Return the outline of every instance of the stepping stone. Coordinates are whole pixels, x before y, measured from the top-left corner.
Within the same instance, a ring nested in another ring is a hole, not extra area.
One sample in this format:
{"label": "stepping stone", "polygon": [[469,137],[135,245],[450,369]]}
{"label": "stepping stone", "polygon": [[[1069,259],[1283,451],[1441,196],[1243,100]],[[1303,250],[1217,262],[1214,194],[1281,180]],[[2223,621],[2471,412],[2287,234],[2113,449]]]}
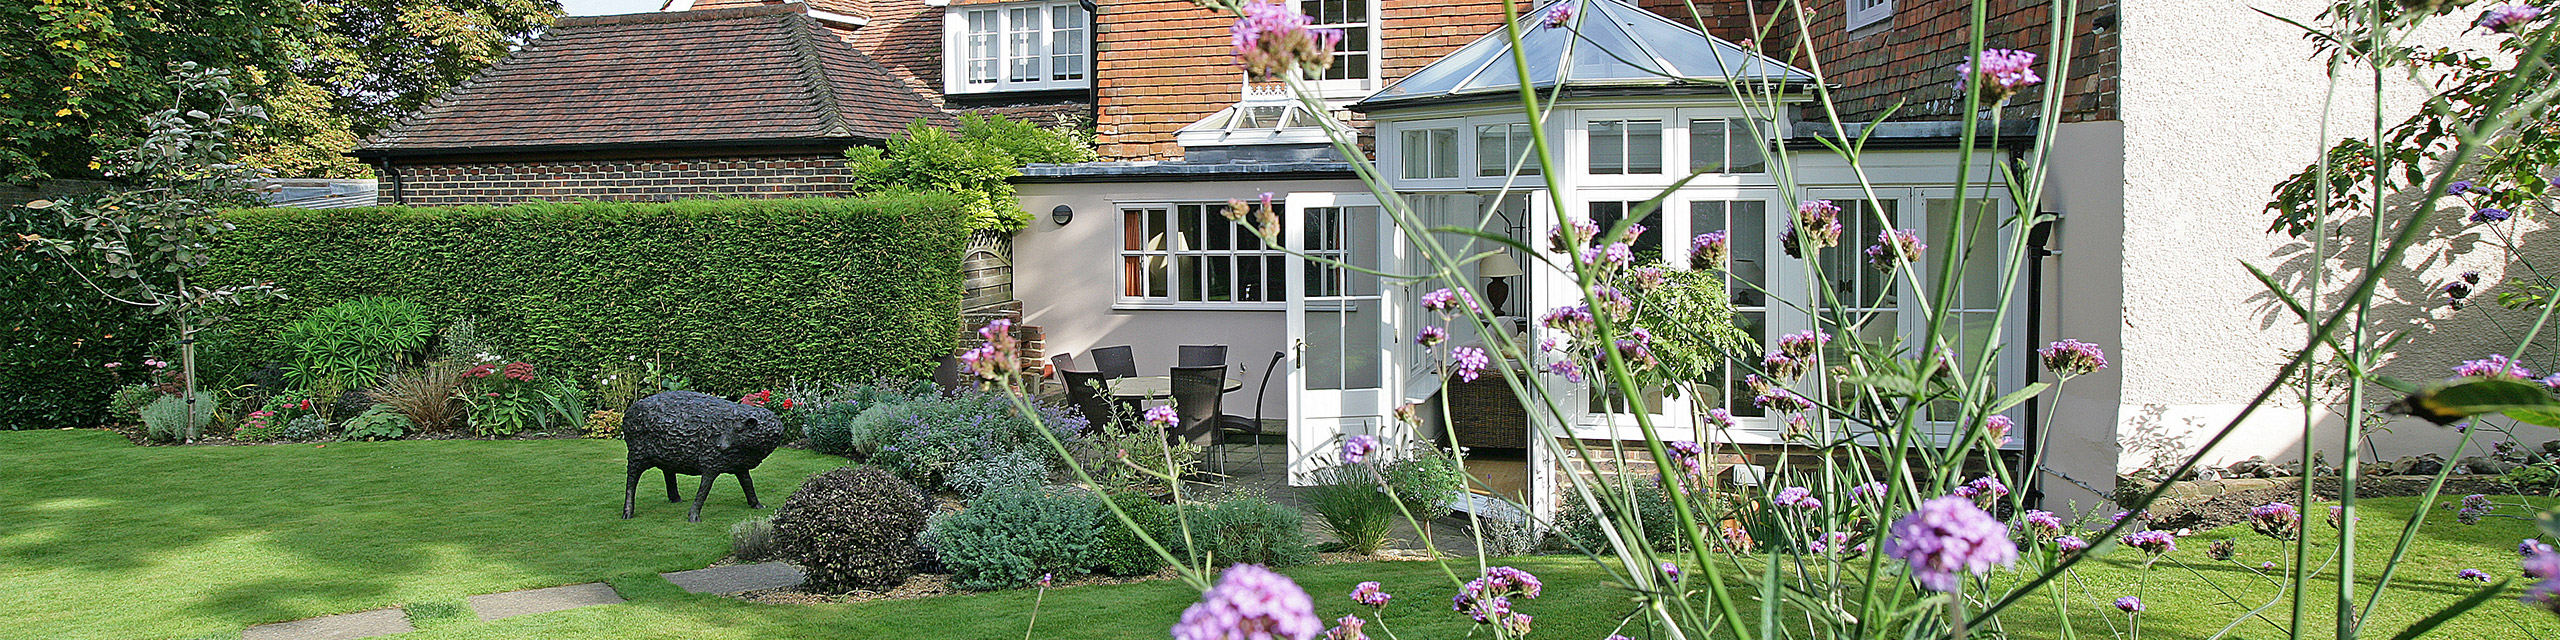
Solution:
{"label": "stepping stone", "polygon": [[350,640],[414,631],[399,607],[388,607],[374,610],[247,627],[242,636],[243,640]]}
{"label": "stepping stone", "polygon": [[482,623],[515,616],[564,610],[596,605],[617,604],[625,601],[608,585],[598,582],[467,597],[467,601]]}
{"label": "stepping stone", "polygon": [[797,586],[803,583],[805,577],[796,567],[780,562],[766,562],[754,564],[736,565],[660,574],[664,578],[691,593],[729,594],[750,591]]}

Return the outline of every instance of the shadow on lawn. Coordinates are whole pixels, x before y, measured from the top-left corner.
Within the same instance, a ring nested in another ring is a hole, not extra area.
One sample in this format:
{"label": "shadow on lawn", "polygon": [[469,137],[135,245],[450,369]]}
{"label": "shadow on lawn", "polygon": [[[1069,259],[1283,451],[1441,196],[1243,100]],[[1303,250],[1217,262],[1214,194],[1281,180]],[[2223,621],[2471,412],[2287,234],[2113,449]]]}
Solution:
{"label": "shadow on lawn", "polygon": [[[111,433],[0,432],[0,522],[20,523],[0,539],[0,589],[44,595],[0,606],[0,619],[23,607],[78,607],[74,629],[125,628],[171,634],[213,623],[238,625],[347,612],[417,600],[568,584],[635,572],[697,568],[727,553],[726,527],[750,513],[733,480],[719,484],[700,524],[684,522],[684,509],[643,497],[637,519],[619,520],[623,451],[617,443],[569,440],[347,443],[220,447],[133,447]],[[841,459],[782,452],[766,463],[765,501],[778,505],[805,475],[840,465]]]}

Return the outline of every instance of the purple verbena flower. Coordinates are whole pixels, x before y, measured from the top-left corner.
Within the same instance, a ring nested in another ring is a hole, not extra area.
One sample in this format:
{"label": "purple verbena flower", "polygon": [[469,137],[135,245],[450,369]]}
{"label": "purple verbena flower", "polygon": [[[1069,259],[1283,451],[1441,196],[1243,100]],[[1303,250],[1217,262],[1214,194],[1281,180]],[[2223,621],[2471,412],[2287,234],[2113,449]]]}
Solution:
{"label": "purple verbena flower", "polygon": [[2009,433],[2014,427],[2014,421],[2006,415],[1996,415],[1987,416],[1984,423],[1994,446],[2006,444],[2009,440]]}
{"label": "purple verbena flower", "polygon": [[2066,554],[2076,553],[2087,549],[2090,545],[2083,539],[2074,535],[2063,535],[2055,538],[2054,542],[2058,550]]}
{"label": "purple verbena flower", "polygon": [[2471,223],[2486,224],[2506,221],[2512,217],[2512,213],[2504,209],[2491,207],[2483,207],[2475,210],[2468,218]]}
{"label": "purple verbena flower", "polygon": [[1803,258],[1820,249],[1838,245],[1843,228],[1838,218],[1841,210],[1829,200],[1807,200],[1800,204],[1795,222],[1782,231],[1779,238],[1782,248],[1790,257]]}
{"label": "purple verbena flower", "polygon": [[2474,183],[2468,180],[2457,180],[2448,185],[2448,195],[2461,195],[2473,189]]}
{"label": "purple verbena flower", "polygon": [[1203,593],[1201,600],[1186,609],[1171,630],[1173,640],[1307,640],[1322,633],[1326,625],[1314,614],[1312,599],[1290,579],[1258,565],[1238,564],[1225,570],[1217,584]]}
{"label": "purple verbena flower", "polygon": [[1695,269],[1723,268],[1730,254],[1728,231],[1718,230],[1694,236],[1692,241],[1690,266]]}
{"label": "purple verbena flower", "polygon": [[1865,253],[1868,263],[1881,271],[1892,271],[1908,260],[1917,259],[1926,246],[1920,240],[1915,230],[1905,229],[1879,231],[1877,242],[1866,248]]}
{"label": "purple verbena flower", "polygon": [[1565,25],[1575,15],[1574,2],[1562,2],[1548,9],[1541,17],[1543,24],[1548,27],[1557,27]]}
{"label": "purple verbena flower", "polygon": [[1832,336],[1818,330],[1808,329],[1787,334],[1779,338],[1778,343],[1780,352],[1799,359],[1810,359],[1820,348],[1833,340]]}
{"label": "purple verbena flower", "polygon": [[1169,427],[1180,423],[1180,416],[1174,407],[1167,405],[1161,405],[1147,409],[1144,415],[1144,420],[1157,428]]}
{"label": "purple verbena flower", "polygon": [[2489,574],[2481,570],[2474,568],[2465,568],[2456,573],[2456,578],[2460,580],[2468,580],[2483,583],[2489,582],[2492,578]]}
{"label": "purple verbena flower", "polygon": [[2455,376],[2516,379],[2526,379],[2534,377],[2530,370],[2502,354],[2493,354],[2481,359],[2466,361],[2452,369]]}
{"label": "purple verbena flower", "polygon": [[1448,339],[1449,335],[1446,329],[1435,325],[1426,325],[1419,330],[1416,336],[1415,343],[1424,346],[1433,346]]}
{"label": "purple verbena flower", "polygon": [[1666,561],[1660,563],[1658,568],[1667,581],[1676,581],[1680,579],[1682,572],[1676,564],[1671,562]]}
{"label": "purple verbena flower", "polygon": [[1481,348],[1461,346],[1451,349],[1450,355],[1455,363],[1458,375],[1462,380],[1471,382],[1477,380],[1486,367],[1490,365],[1489,355]]}
{"label": "purple verbena flower", "polygon": [[2145,608],[2143,602],[2136,596],[2127,595],[2120,598],[2114,602],[2114,606],[2120,610],[2129,614],[2134,614],[2142,612]]}
{"label": "purple verbena flower", "polygon": [[2039,510],[2029,510],[2023,517],[2027,530],[2035,539],[2042,540],[2051,539],[2060,535],[2064,529],[2064,524],[2057,514],[2049,511]]}
{"label": "purple verbena flower", "polygon": [[2236,542],[2232,539],[2219,539],[2209,546],[2206,553],[2208,558],[2217,561],[2226,561],[2232,558],[2236,551]]}
{"label": "purple verbena flower", "polygon": [[1361,463],[1371,454],[1377,451],[1378,445],[1376,438],[1369,435],[1352,435],[1347,438],[1341,448],[1340,457],[1343,463],[1347,465]]}
{"label": "purple verbena flower", "polygon": [[2043,81],[2033,70],[2036,54],[2012,49],[1985,49],[1977,59],[1960,64],[1956,70],[1958,75],[1957,88],[1959,93],[1978,87],[1994,100],[2004,99],[2021,89]]}
{"label": "purple verbena flower", "polygon": [[1773,503],[1780,506],[1794,507],[1809,510],[1820,508],[1822,503],[1819,499],[1812,496],[1808,488],[1800,486],[1790,486],[1779,491],[1773,499]]}
{"label": "purple verbena flower", "polygon": [[2525,603],[2560,613],[2560,553],[2554,553],[2546,546],[2522,560],[2521,567],[2524,575],[2535,580],[2528,587],[2521,600]]}
{"label": "purple verbena flower", "polygon": [[2250,522],[2253,529],[2259,533],[2280,540],[2290,540],[2299,530],[2301,523],[2301,514],[2294,506],[2284,502],[2274,502],[2252,508],[2250,512]]}
{"label": "purple verbena flower", "polygon": [[2108,362],[2101,347],[2074,339],[2066,339],[2053,342],[2038,352],[2046,368],[2058,376],[2066,378],[2088,374],[2108,367]]}
{"label": "purple verbena flower", "polygon": [[1340,30],[1309,28],[1314,19],[1295,10],[1291,4],[1247,0],[1240,8],[1242,14],[1230,28],[1234,60],[1245,68],[1251,81],[1266,82],[1301,69],[1323,69],[1332,63],[1334,49],[1344,36]]}
{"label": "purple verbena flower", "polygon": [[1738,422],[1730,410],[1720,407],[1709,409],[1706,413],[1707,422],[1711,427],[1723,429],[1730,429],[1738,426]]}
{"label": "purple verbena flower", "polygon": [[2175,535],[2170,532],[2157,530],[2144,530],[2125,534],[2120,537],[2119,542],[2126,546],[2139,549],[2153,556],[2164,554],[2176,550]]}
{"label": "purple verbena flower", "polygon": [[2515,33],[2523,30],[2523,25],[2543,16],[2544,12],[2542,8],[2525,4],[2496,6],[2487,10],[2475,21],[2474,27],[2493,33]]}
{"label": "purple verbena flower", "polygon": [[1886,541],[1884,553],[1911,564],[1913,577],[1925,588],[1941,592],[1958,591],[1963,573],[1986,574],[1995,566],[2010,566],[2017,560],[2017,548],[2007,535],[2007,527],[1962,496],[1943,496],[1929,500],[1891,525],[1891,538]]}
{"label": "purple verbena flower", "polygon": [[1549,236],[1549,250],[1555,253],[1574,253],[1598,236],[1600,230],[1596,224],[1587,220],[1574,220],[1570,226],[1561,226],[1551,229]]}
{"label": "purple verbena flower", "polygon": [[1671,441],[1664,443],[1666,451],[1674,461],[1683,466],[1688,473],[1694,475],[1702,472],[1704,461],[1704,448],[1700,443],[1693,441]]}
{"label": "purple verbena flower", "polygon": [[1554,308],[1540,318],[1542,325],[1550,329],[1566,332],[1575,335],[1585,335],[1590,331],[1594,320],[1589,307],[1584,305],[1569,305]]}
{"label": "purple verbena flower", "polygon": [[1347,614],[1336,621],[1336,626],[1326,631],[1325,636],[1326,640],[1368,640],[1362,630],[1366,621],[1359,616]]}
{"label": "purple verbena flower", "polygon": [[1578,363],[1570,359],[1561,359],[1547,364],[1548,371],[1553,374],[1564,376],[1569,382],[1578,383],[1583,382],[1583,376]]}
{"label": "purple verbena flower", "polygon": [[1983,476],[1957,487],[1953,491],[1953,495],[1987,501],[2008,495],[2010,491],[2002,481],[1990,476]]}
{"label": "purple verbena flower", "polygon": [[1765,410],[1782,413],[1807,411],[1814,407],[1812,403],[1794,392],[1783,388],[1773,388],[1767,392],[1757,396],[1753,400],[1754,405]]}
{"label": "purple verbena flower", "polygon": [[1880,481],[1872,481],[1851,487],[1848,492],[1849,498],[1853,501],[1881,502],[1886,495],[1887,485]]}
{"label": "purple verbena flower", "polygon": [[1366,581],[1356,585],[1349,597],[1355,602],[1374,609],[1381,608],[1392,600],[1392,595],[1384,592],[1381,584],[1374,581]]}
{"label": "purple verbena flower", "polygon": [[1453,311],[1457,308],[1458,304],[1457,300],[1458,296],[1453,290],[1446,288],[1441,288],[1425,294],[1420,299],[1422,306],[1426,309],[1445,313]]}

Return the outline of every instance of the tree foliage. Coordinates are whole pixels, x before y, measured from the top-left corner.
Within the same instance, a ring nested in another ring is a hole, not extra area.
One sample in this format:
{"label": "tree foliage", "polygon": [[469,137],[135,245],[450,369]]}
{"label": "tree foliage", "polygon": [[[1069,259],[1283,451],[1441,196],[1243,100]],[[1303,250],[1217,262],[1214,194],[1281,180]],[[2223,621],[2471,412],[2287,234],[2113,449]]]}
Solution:
{"label": "tree foliage", "polygon": [[1088,142],[1066,125],[1048,128],[998,115],[961,114],[956,133],[919,121],[910,125],[906,133],[889,141],[885,148],[859,147],[849,151],[858,190],[872,191],[896,188],[949,191],[961,196],[973,230],[1005,232],[1020,230],[1031,218],[1020,207],[1009,179],[1019,175],[1019,168],[1030,163],[1066,163],[1090,161],[1096,157]]}

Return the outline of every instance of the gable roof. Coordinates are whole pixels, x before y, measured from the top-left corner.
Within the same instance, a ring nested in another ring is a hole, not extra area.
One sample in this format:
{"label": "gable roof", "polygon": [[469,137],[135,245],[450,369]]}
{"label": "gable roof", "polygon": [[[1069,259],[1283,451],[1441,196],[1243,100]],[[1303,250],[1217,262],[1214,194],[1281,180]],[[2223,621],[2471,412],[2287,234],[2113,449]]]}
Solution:
{"label": "gable roof", "polygon": [[885,140],[919,118],[947,127],[950,118],[805,14],[805,6],[795,3],[725,9],[561,19],[553,28],[351,152],[358,157],[555,150],[628,149],[722,146],[846,146]]}
{"label": "gable roof", "polygon": [[[1521,15],[1517,26],[1532,88],[1697,88],[1722,86],[1723,77],[1739,82],[1813,83],[1812,74],[1619,0],[1560,0]],[[1517,91],[1522,81],[1506,33],[1499,28],[1354,104],[1351,108],[1361,111],[1422,104],[1471,96],[1506,95]],[[1559,5],[1574,5],[1574,14],[1564,26],[1549,27],[1543,22],[1548,11]]]}

